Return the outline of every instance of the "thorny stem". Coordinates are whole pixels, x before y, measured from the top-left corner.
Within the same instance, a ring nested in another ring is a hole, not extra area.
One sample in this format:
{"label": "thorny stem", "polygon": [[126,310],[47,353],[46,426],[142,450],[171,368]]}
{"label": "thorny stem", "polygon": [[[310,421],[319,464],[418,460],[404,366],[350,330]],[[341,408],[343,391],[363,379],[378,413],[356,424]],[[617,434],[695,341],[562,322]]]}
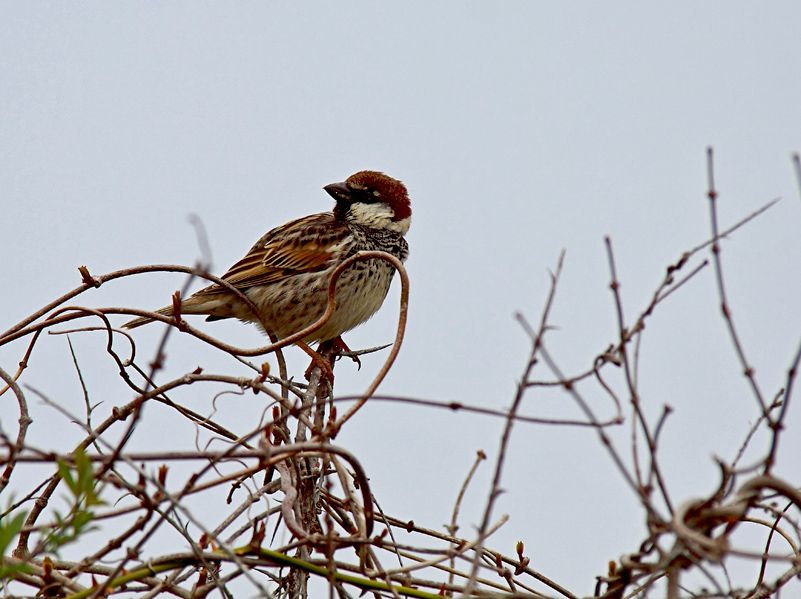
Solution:
{"label": "thorny stem", "polygon": [[517,387],[516,393],[509,412],[501,438],[492,481],[481,523],[478,530],[479,545],[472,565],[471,576],[465,592],[467,594],[475,589],[480,562],[481,551],[492,515],[494,505],[501,492],[501,480],[507,449],[517,412],[527,389],[527,383],[537,360],[543,337],[547,330],[548,317],[554,300],[557,286],[563,265],[565,253],[563,250],[558,260],[556,271],[552,274],[550,289],[541,316],[539,327],[532,341],[531,351],[525,368]]}
{"label": "thorny stem", "polygon": [[708,187],[707,196],[709,200],[711,230],[713,242],[711,248],[721,310],[731,340],[746,378],[763,415],[769,423],[773,423],[767,410],[767,406],[756,380],[753,367],[749,364],[742,344],[736,330],[727,298],[720,255],[721,253],[717,211],[717,201],[718,193],[715,188],[713,150],[710,146],[707,150],[707,169]]}
{"label": "thorny stem", "polygon": [[6,462],[6,466],[0,478],[0,494],[9,483],[19,455],[23,450],[25,446],[25,440],[28,428],[32,422],[28,409],[26,399],[21,389],[9,374],[0,367],[0,377],[12,390],[17,399],[19,407],[19,414],[18,423],[19,427],[16,439],[13,444],[7,443],[9,452]]}
{"label": "thorny stem", "polygon": [[[777,419],[772,424],[772,429],[774,432],[771,439],[771,445],[768,456],[765,462],[764,474],[768,474],[773,466],[777,456],[780,433],[783,429],[785,418],[787,413],[798,372],[799,364],[801,364],[801,343],[800,343],[788,369],[787,376],[784,388],[785,390],[783,399]],[[801,198],[801,156],[797,153],[792,155],[792,160],[799,190],[799,198]]]}
{"label": "thorny stem", "polygon": [[[450,524],[447,528],[449,534],[455,536],[458,530],[458,518],[460,506],[468,486],[479,466],[481,462],[487,458],[486,454],[480,449],[477,453],[476,458],[467,475],[461,487],[456,499],[453,510]],[[452,571],[449,577],[449,584],[453,584],[454,574]],[[455,562],[455,556],[451,558],[451,568],[454,568]]]}
{"label": "thorny stem", "polygon": [[[619,292],[620,284],[618,277],[610,238],[606,236],[605,242],[611,277],[610,287],[612,291],[615,303],[619,335],[619,350],[631,403],[634,413],[646,440],[650,458],[650,472],[655,475],[662,497],[669,512],[673,514],[673,507],[656,458],[657,446],[649,425],[641,408],[639,393],[635,385],[627,348],[632,334],[627,330],[623,313],[622,301]],[[637,467],[638,485],[638,492],[643,502],[650,505],[650,492],[647,485],[643,481]],[[638,455],[636,443],[633,443],[633,455],[636,465],[638,462]]]}

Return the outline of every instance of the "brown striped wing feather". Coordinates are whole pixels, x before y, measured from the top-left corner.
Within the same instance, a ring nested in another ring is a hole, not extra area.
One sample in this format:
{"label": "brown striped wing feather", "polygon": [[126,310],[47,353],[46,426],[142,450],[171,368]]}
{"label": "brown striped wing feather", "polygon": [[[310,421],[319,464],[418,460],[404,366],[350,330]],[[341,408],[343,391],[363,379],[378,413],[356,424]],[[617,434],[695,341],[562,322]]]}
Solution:
{"label": "brown striped wing feather", "polygon": [[[265,234],[250,250],[247,255],[231,267],[221,278],[243,291],[254,286],[271,284],[293,275],[324,270],[329,267],[333,256],[338,253],[337,248],[341,246],[351,234],[348,228],[334,217],[332,213],[319,213],[292,221]],[[195,296],[213,295],[228,292],[216,284],[198,291]]]}

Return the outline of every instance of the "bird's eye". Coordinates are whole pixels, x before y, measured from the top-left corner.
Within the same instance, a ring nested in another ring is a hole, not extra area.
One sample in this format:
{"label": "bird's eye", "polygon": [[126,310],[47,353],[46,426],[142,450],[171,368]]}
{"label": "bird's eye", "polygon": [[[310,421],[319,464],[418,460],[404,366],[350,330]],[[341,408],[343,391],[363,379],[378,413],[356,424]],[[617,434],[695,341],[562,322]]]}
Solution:
{"label": "bird's eye", "polygon": [[361,184],[351,182],[347,184],[351,191],[352,197],[354,202],[367,203],[375,203],[380,197],[380,192],[379,192]]}

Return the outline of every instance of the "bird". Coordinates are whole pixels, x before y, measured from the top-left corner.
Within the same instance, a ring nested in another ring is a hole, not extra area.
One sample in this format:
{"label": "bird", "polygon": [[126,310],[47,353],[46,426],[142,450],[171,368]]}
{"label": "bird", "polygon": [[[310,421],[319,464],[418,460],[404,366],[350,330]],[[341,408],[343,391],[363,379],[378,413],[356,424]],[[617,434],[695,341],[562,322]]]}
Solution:
{"label": "bird", "polygon": [[[301,217],[268,231],[250,249],[244,257],[229,268],[221,278],[246,296],[259,311],[257,316],[243,300],[222,285],[212,284],[181,300],[180,309],[182,315],[207,315],[206,321],[234,318],[255,323],[266,333],[272,333],[281,340],[319,320],[327,307],[330,276],[339,264],[359,251],[376,250],[387,252],[405,263],[410,249],[405,238],[411,223],[411,203],[406,186],[400,181],[378,171],[364,170],[351,175],[344,181],[322,187],[336,201],[332,210]],[[377,258],[354,263],[341,273],[336,285],[336,306],[330,319],[321,327],[304,338],[305,343],[332,343],[339,349],[348,349],[340,335],[365,322],[377,312],[386,298],[395,270],[389,262]],[[140,317],[123,324],[125,328],[132,329],[153,321],[150,317]],[[173,306],[168,306],[155,311],[164,316],[173,316]]]}

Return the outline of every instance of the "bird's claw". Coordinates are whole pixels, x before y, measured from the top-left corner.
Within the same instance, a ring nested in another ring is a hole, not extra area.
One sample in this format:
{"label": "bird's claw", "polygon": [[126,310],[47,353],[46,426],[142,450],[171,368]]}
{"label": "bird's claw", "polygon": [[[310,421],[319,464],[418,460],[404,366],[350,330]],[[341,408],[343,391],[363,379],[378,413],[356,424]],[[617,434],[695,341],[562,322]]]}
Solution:
{"label": "bird's claw", "polygon": [[358,356],[353,353],[344,341],[340,335],[332,341],[332,347],[337,353],[337,359],[338,359],[344,356],[352,359],[357,366],[357,370],[360,370],[361,366],[361,361]]}
{"label": "bird's claw", "polygon": [[314,368],[319,368],[321,372],[320,381],[327,381],[333,388],[334,380],[334,376],[332,364],[326,357],[316,353],[316,357],[313,357],[309,366],[306,370],[304,374],[306,380],[310,382]]}

